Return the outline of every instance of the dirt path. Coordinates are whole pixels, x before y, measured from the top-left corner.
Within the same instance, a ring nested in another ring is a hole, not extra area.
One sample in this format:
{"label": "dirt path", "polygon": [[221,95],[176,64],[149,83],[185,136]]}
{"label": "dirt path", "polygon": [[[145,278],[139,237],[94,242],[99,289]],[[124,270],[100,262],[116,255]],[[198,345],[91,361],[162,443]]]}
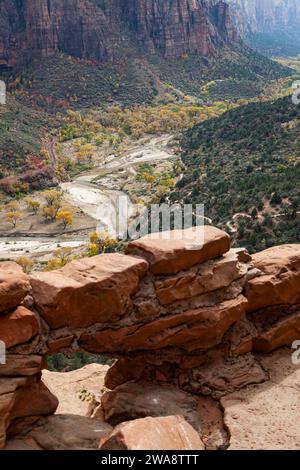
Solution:
{"label": "dirt path", "polygon": [[55,150],[55,147],[57,140],[58,139],[54,138],[47,144],[47,150],[51,164],[53,165],[51,166],[55,166],[56,162],[57,162],[57,158]]}

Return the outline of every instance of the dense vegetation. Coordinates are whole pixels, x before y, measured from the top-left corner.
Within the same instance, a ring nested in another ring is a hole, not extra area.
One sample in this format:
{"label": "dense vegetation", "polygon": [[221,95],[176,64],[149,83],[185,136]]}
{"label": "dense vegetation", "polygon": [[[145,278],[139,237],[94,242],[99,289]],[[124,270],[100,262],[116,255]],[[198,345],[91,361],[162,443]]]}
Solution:
{"label": "dense vegetation", "polygon": [[185,93],[207,100],[207,96],[203,91],[203,86],[214,79],[215,85],[210,90],[209,98],[216,99],[231,99],[250,98],[256,96],[261,92],[268,81],[291,75],[291,70],[284,66],[278,67],[278,64],[245,47],[237,47],[225,51],[213,60],[197,56],[187,56],[178,61],[170,59],[162,61],[152,59],[152,65],[160,79]]}
{"label": "dense vegetation", "polygon": [[[62,180],[92,166],[101,156],[102,148],[109,147],[116,154],[126,148],[127,139],[137,139],[146,134],[175,133],[196,126],[186,135],[184,161],[188,168],[172,198],[205,202],[207,215],[212,217],[214,222],[222,225],[236,212],[253,212],[253,219],[239,220],[238,240],[242,241],[254,233],[257,239],[248,243],[254,248],[265,246],[265,230],[260,237],[258,228],[253,229],[254,224],[262,226],[263,214],[271,199],[274,207],[269,210],[276,213],[276,200],[282,202],[285,211],[297,204],[295,177],[300,173],[296,161],[296,147],[290,155],[285,151],[290,147],[289,134],[296,134],[293,114],[296,110],[274,112],[279,115],[278,122],[270,117],[269,103],[258,103],[232,110],[263,93],[267,84],[274,86],[291,75],[291,70],[240,46],[220,52],[219,57],[209,59],[192,55],[163,61],[158,57],[131,59],[115,65],[107,64],[103,66],[62,55],[42,59],[9,79],[8,105],[0,109],[0,176],[17,173],[29,168],[28,161],[44,161],[55,167],[55,176]],[[48,159],[47,146],[55,134],[57,138],[58,161],[54,162]],[[282,232],[279,217],[274,227],[267,226],[268,244]],[[289,234],[298,229],[294,208],[288,230]],[[142,176],[150,188],[154,185],[155,176],[146,171]],[[170,188],[174,178],[168,175],[162,182]],[[288,178],[294,191],[288,191],[287,184],[282,181],[284,175]],[[13,212],[10,221],[13,225],[18,223]],[[265,141],[265,148],[255,147]],[[283,122],[289,123],[285,128]]]}
{"label": "dense vegetation", "polygon": [[113,361],[102,356],[98,355],[93,355],[79,352],[69,357],[61,353],[56,354],[48,356],[47,361],[49,370],[55,372],[67,372],[79,369],[89,364],[112,365]]}
{"label": "dense vegetation", "polygon": [[39,155],[42,143],[50,129],[57,125],[55,114],[72,109],[82,111],[114,104],[118,104],[127,108],[133,105],[152,106],[162,106],[169,103],[184,103],[188,99],[197,104],[209,104],[220,99],[225,100],[235,100],[257,96],[269,80],[277,79],[291,73],[289,69],[260,56],[247,49],[222,50],[219,57],[208,59],[197,56],[186,56],[175,60],[163,60],[159,57],[148,59],[132,58],[117,64],[98,65],[90,61],[76,59],[62,54],[42,59],[32,63],[20,73],[5,72],[5,76],[0,77],[8,83],[8,106],[0,108],[0,154],[3,177],[13,169],[23,168],[28,153]]}
{"label": "dense vegetation", "polygon": [[[183,95],[190,94],[197,98],[203,98],[201,87],[212,80],[222,80],[237,84],[231,90],[231,98],[235,99],[256,96],[268,81],[290,75],[291,71],[285,66],[272,61],[246,48],[234,48],[230,49],[223,49],[216,58],[207,58],[195,55],[187,55],[183,57],[174,59],[163,59],[159,56],[142,59],[131,58],[115,65],[111,64],[98,65],[89,61],[76,59],[62,54],[32,63],[30,67],[23,70],[21,76],[12,82],[22,94],[25,101],[45,109],[54,110],[60,110],[64,107],[71,107],[79,109],[85,109],[113,102],[128,106],[134,104],[152,104],[158,100],[180,99]],[[214,99],[224,99],[223,90],[215,89]]]}
{"label": "dense vegetation", "polygon": [[61,54],[34,62],[19,75],[2,77],[9,83],[9,89],[17,92],[17,97],[22,103],[44,111],[60,111],[65,108],[85,109],[109,103],[118,103],[124,106],[136,104],[150,104],[180,99],[184,96],[190,94],[197,98],[207,100],[207,93],[203,93],[203,87],[213,79],[216,85],[211,87],[209,98],[218,99],[230,98],[235,99],[257,96],[267,82],[281,77],[290,75],[291,71],[283,65],[274,62],[247,49],[223,50],[218,57],[209,59],[199,56],[185,56],[178,59],[163,59],[155,55],[150,61],[139,59],[131,59],[115,65],[109,64],[100,65]]}
{"label": "dense vegetation", "polygon": [[[300,241],[300,221],[297,213],[300,209],[300,164],[299,160],[300,144],[299,128],[300,118],[300,108],[292,103],[291,97],[286,97],[273,102],[265,102],[251,103],[230,111],[217,118],[209,120],[196,126],[187,132],[183,139],[183,153],[182,158],[186,168],[183,178],[178,182],[177,187],[172,196],[173,200],[205,204],[205,215],[213,219],[213,223],[227,228],[233,233],[237,243],[247,246],[252,252],[277,244]],[[232,219],[231,224],[226,223]]]}
{"label": "dense vegetation", "polygon": [[84,113],[77,111],[68,110],[62,119],[62,123],[58,138],[62,142],[79,138],[83,139],[86,142],[93,142],[96,146],[100,146],[106,141],[110,141],[116,144],[128,137],[136,139],[148,134],[156,134],[171,133],[192,127],[196,124],[210,118],[215,117],[236,106],[240,103],[232,104],[228,102],[217,101],[209,106],[189,102],[188,96],[186,102],[179,104],[175,103],[153,106],[133,106],[129,108],[125,108],[117,105],[95,109]]}
{"label": "dense vegetation", "polygon": [[44,112],[34,110],[33,108],[22,103],[12,95],[8,94],[7,106],[0,106],[0,176],[2,177],[8,174],[17,172],[20,167],[24,168],[24,163],[28,154],[40,154],[42,147],[42,141],[48,131],[57,125],[55,117]]}

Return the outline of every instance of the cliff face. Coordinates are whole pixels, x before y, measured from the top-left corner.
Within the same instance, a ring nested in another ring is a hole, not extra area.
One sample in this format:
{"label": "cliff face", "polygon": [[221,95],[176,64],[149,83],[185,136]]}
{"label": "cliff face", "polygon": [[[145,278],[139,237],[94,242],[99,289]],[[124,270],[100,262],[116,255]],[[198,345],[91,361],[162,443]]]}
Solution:
{"label": "cliff face", "polygon": [[227,0],[231,5],[232,15],[235,28],[239,31],[240,35],[249,40],[251,46],[257,47],[261,49],[272,49],[276,50],[276,48],[283,50],[288,47],[290,50],[297,42],[297,47],[300,51],[300,4],[298,0]]}
{"label": "cliff face", "polygon": [[234,40],[234,35],[230,23],[228,6],[221,2],[214,6],[207,0],[164,1],[150,0],[134,0],[130,2],[126,0],[120,0],[121,11],[127,22],[133,28],[142,50],[153,53],[158,51],[167,56],[178,56],[185,53],[193,52],[205,55],[213,54],[217,46],[228,40]]}
{"label": "cliff face", "polygon": [[100,61],[115,60],[123,54],[125,48],[136,54],[148,54],[159,53],[165,56],[174,57],[187,53],[198,53],[204,55],[213,55],[217,47],[236,38],[228,15],[228,6],[220,2],[212,7],[210,0],[186,0],[182,1],[160,0],[42,0],[3,0],[0,4],[0,64],[12,66],[25,56],[48,55],[57,52],[63,52],[76,57]]}
{"label": "cliff face", "polygon": [[0,62],[9,65],[14,65],[25,56],[49,55],[58,52],[63,52],[76,57],[88,58],[92,60],[103,61],[109,58],[113,58],[113,49],[117,38],[116,27],[109,11],[105,12],[90,0],[42,0],[38,2],[34,0],[19,0],[15,3],[11,0],[4,0],[0,6],[0,23],[1,27],[0,38]]}
{"label": "cliff face", "polygon": [[237,11],[236,15],[238,19],[236,22],[237,27],[244,32],[264,32],[271,31],[278,28],[295,24],[300,25],[300,3],[296,0],[232,0],[233,12]]}

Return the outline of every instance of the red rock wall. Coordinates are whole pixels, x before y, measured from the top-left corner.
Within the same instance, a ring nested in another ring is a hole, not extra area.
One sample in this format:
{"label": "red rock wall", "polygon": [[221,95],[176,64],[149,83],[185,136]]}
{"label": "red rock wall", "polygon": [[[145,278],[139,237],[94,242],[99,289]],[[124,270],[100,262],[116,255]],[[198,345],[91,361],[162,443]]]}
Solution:
{"label": "red rock wall", "polygon": [[[0,263],[0,339],[7,344],[7,364],[0,366],[0,446],[4,445],[6,436],[26,426],[39,417],[55,412],[57,402],[40,380],[40,371],[45,365],[44,358],[48,353],[83,351],[105,354],[118,360],[106,375],[106,386],[114,391],[105,395],[103,402],[105,417],[113,426],[125,420],[144,416],[135,411],[126,398],[141,386],[152,397],[152,386],[170,384],[178,391],[178,400],[186,391],[194,396],[210,396],[217,400],[228,393],[251,384],[260,383],[266,380],[266,374],[252,353],[270,351],[299,339],[300,319],[300,244],[272,248],[252,257],[243,249],[230,249],[229,235],[212,227],[205,227],[203,243],[199,243],[198,233],[190,230],[183,233],[183,238],[170,240],[145,238],[129,244],[129,254],[109,254],[75,261],[60,270],[47,273],[33,273],[29,280],[14,263]],[[159,411],[153,412],[145,416],[159,416]]]}
{"label": "red rock wall", "polygon": [[41,381],[41,372],[43,365],[43,359],[46,349],[43,337],[43,329],[39,316],[30,309],[32,299],[28,296],[31,290],[29,279],[15,263],[6,262],[0,264],[0,340],[6,344],[6,364],[0,364],[0,448],[4,447],[7,435],[13,435],[15,431],[23,428],[37,420],[40,416],[54,413],[58,405],[58,401],[50,392]]}
{"label": "red rock wall", "polygon": [[99,62],[122,59],[125,51],[139,55],[157,53],[170,57],[179,57],[183,54],[192,53],[212,55],[221,45],[236,38],[229,18],[228,7],[222,3],[211,9],[208,0],[187,0],[183,1],[155,0],[42,0],[38,1],[34,0],[3,0],[0,4],[0,65],[14,66],[26,57],[31,58],[41,55],[49,55],[60,51],[75,57],[84,58]]}

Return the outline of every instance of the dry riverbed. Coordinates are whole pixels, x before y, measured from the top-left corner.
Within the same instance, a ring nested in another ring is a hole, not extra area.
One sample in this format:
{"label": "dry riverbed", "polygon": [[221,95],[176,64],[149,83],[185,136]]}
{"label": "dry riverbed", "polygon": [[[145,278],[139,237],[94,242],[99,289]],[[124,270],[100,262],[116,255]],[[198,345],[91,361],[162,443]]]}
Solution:
{"label": "dry riverbed", "polygon": [[[125,223],[125,218],[133,219],[138,213],[133,203],[149,204],[158,190],[141,176],[144,172],[139,170],[145,168],[145,173],[153,174],[153,180],[157,181],[159,175],[165,175],[172,172],[172,162],[177,160],[171,142],[173,137],[169,135],[144,138],[133,143],[120,155],[114,155],[110,153],[98,162],[93,169],[77,176],[71,181],[60,185],[63,192],[63,205],[72,208],[74,215],[74,222],[71,228],[64,230],[58,222],[46,223],[40,215],[26,213],[25,203],[21,202],[21,207],[25,215],[14,230],[8,223],[3,216],[0,221],[0,259],[16,259],[24,255],[36,260],[46,260],[59,247],[66,246],[77,249],[86,246],[88,239],[88,234],[96,229],[99,231],[103,230],[113,235],[116,229],[118,206],[121,196],[122,204],[126,202],[127,213],[121,215],[121,222]],[[33,197],[38,200],[42,197],[37,192]]]}

